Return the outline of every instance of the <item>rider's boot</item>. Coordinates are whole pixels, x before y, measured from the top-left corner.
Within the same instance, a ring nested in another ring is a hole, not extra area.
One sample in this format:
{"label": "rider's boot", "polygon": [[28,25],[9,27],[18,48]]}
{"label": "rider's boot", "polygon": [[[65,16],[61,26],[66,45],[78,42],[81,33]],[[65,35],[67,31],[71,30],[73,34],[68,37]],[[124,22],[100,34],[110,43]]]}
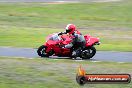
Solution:
{"label": "rider's boot", "polygon": [[76,51],[73,51],[72,54],[72,58],[74,61],[77,57],[77,55]]}

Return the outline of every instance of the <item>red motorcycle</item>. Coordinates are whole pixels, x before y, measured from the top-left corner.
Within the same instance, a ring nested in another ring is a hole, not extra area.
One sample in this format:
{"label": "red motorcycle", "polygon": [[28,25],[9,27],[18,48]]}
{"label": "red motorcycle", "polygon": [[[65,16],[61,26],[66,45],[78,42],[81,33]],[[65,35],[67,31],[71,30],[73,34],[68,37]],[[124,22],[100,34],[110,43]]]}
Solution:
{"label": "red motorcycle", "polygon": [[[72,40],[71,36],[70,36],[66,34],[64,34],[60,36],[56,33],[57,34],[53,34],[49,36],[48,37],[46,43],[39,47],[37,51],[38,55],[42,57],[56,56],[61,57],[71,57],[72,54],[71,49],[65,48],[61,46],[63,46],[69,44]],[[81,54],[78,56],[81,57],[83,59],[89,59],[93,57],[96,53],[96,49],[95,49],[94,45],[98,45],[100,44],[99,39],[100,38],[96,38],[91,36],[87,34],[87,35],[84,36],[86,40],[86,45],[84,49],[82,51],[81,49]]]}

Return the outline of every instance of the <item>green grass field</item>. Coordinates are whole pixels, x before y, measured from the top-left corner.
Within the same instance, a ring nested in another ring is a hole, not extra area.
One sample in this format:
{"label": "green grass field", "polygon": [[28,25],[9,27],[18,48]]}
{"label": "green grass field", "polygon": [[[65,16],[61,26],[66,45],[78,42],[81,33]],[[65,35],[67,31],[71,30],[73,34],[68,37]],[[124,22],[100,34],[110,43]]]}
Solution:
{"label": "green grass field", "polygon": [[[101,45],[96,48],[99,50],[103,50],[124,51],[132,51],[132,29],[131,31],[132,23],[132,14],[131,10],[132,6],[131,0],[124,0],[126,1],[119,2],[99,3],[82,3],[62,4],[56,4],[36,3],[0,3],[0,46],[5,46],[24,47],[28,47],[37,48],[45,42],[45,39],[47,35],[55,32],[64,31],[64,29],[65,25],[69,23],[73,23],[77,25],[77,26],[83,34],[89,33],[93,36],[98,37],[100,38],[102,43]],[[81,30],[84,29],[86,30]]]}
{"label": "green grass field", "polygon": [[[101,50],[124,51],[132,51],[132,29],[131,31],[132,23],[132,10],[131,12],[132,4],[132,0],[125,0],[121,2],[97,3],[77,3],[59,4],[33,3],[0,3],[0,46],[26,47],[37,48],[45,42],[46,36],[52,33],[57,32],[64,31],[65,25],[69,23],[73,23],[77,25],[77,26],[83,34],[89,34],[96,37],[99,37],[102,44],[99,46],[97,46],[97,50]],[[77,69],[80,64],[85,69],[87,73],[92,74],[92,73],[99,74],[104,73],[102,74],[109,73],[127,73],[132,75],[132,68],[131,70],[132,64],[130,63],[106,62],[79,61],[59,59],[61,60],[46,58],[36,58],[32,59],[22,58],[4,57],[0,57],[0,88],[74,88],[128,88],[132,88],[132,82],[129,84],[90,84],[82,86],[78,85],[75,80]]]}
{"label": "green grass field", "polygon": [[63,4],[54,4],[36,3],[0,3],[0,24],[3,25],[7,25],[21,27],[44,27],[64,27],[65,24],[70,23],[74,23],[80,27],[91,27],[89,26],[96,27],[132,27],[132,14],[131,10],[132,6],[132,1],[130,0],[124,0],[126,1],[118,2],[100,3],[89,3]]}
{"label": "green grass field", "polygon": [[82,62],[72,60],[68,60],[60,59],[62,60],[50,59],[43,59],[37,58],[33,59],[21,58],[20,58],[0,57],[0,88],[74,88],[107,88],[131,88],[132,86],[132,82],[129,84],[87,84],[83,86],[81,86],[77,84],[75,79],[76,77],[77,70],[80,64],[81,64],[88,74],[95,74],[93,73],[99,74],[104,73],[102,74],[109,73],[127,73],[132,74],[132,68],[131,70],[132,64],[130,63],[126,63],[108,62],[98,62],[84,61],[80,61]]}

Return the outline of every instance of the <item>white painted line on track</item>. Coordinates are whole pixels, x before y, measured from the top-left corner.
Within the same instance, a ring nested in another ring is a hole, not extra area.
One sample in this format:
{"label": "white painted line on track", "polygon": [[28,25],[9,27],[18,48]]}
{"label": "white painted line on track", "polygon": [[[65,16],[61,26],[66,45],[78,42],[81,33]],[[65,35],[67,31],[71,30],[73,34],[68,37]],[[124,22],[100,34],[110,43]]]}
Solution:
{"label": "white painted line on track", "polygon": [[80,62],[85,60],[72,60],[75,61]]}
{"label": "white painted line on track", "polygon": [[119,63],[126,63],[124,62],[116,62]]}
{"label": "white painted line on track", "polygon": [[[21,57],[14,57],[4,56],[0,56],[0,57],[9,58],[24,59],[28,59],[33,60],[31,59],[35,59],[37,58],[33,58]],[[81,62],[82,61],[87,61],[85,60],[80,59],[76,60],[72,60],[71,58],[71,61]],[[63,59],[59,59],[53,58],[49,58],[47,59],[58,60],[65,60]],[[91,62],[95,62],[93,63],[100,62],[104,62],[102,61],[89,61]],[[121,63],[122,64],[127,62],[115,62],[117,63]],[[38,57],[37,59],[44,59],[46,58],[41,58],[40,56],[40,58]],[[107,62],[106,61],[106,63],[107,63]]]}
{"label": "white painted line on track", "polygon": [[90,61],[93,62],[103,62],[101,61]]}

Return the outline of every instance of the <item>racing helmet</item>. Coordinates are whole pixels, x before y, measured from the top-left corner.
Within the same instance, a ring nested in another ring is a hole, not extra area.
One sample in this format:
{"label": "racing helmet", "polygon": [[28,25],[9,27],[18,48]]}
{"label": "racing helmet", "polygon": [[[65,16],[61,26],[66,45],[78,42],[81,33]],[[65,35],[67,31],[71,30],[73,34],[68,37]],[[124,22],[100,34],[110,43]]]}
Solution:
{"label": "racing helmet", "polygon": [[65,29],[66,29],[66,33],[73,34],[76,28],[77,27],[73,24],[68,24]]}

